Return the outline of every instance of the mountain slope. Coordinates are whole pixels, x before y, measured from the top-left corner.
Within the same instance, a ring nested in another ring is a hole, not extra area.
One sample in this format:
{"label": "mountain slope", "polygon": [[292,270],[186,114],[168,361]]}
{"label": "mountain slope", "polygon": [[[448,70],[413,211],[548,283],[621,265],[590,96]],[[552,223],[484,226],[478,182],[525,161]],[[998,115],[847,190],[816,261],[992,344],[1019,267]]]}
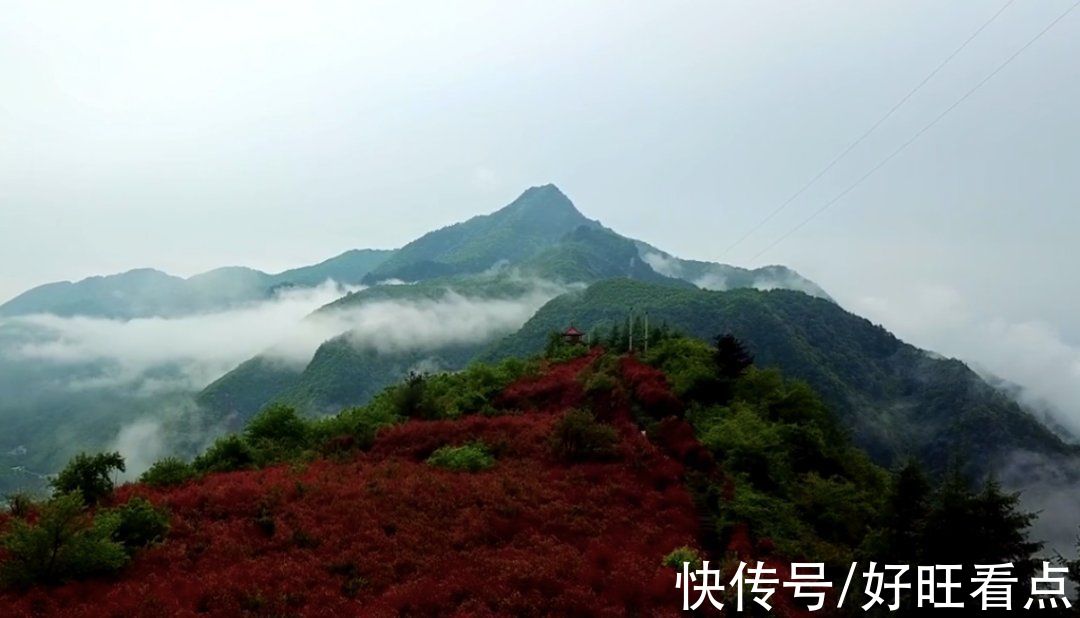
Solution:
{"label": "mountain slope", "polygon": [[658,273],[641,258],[634,242],[602,227],[596,226],[580,226],[560,238],[557,243],[521,263],[519,267],[523,274],[554,280],[587,283],[609,278],[622,277],[645,281],[688,287],[688,283]]}
{"label": "mountain slope", "polygon": [[393,255],[394,250],[354,249],[314,265],[287,270],[272,276],[271,280],[274,285],[291,285],[303,287],[312,287],[331,279],[343,285],[359,285],[366,274],[380,265]]}
{"label": "mountain slope", "polygon": [[511,204],[491,214],[478,216],[426,234],[399,249],[393,256],[365,277],[365,283],[372,284],[391,279],[416,281],[438,277],[481,272],[501,263],[513,263],[532,256],[580,226],[596,227],[600,224],[584,217],[558,188],[550,184],[528,189]]}
{"label": "mountain slope", "polygon": [[90,277],[75,283],[65,281],[42,285],[23,293],[0,306],[0,315],[6,316],[37,313],[51,313],[62,316],[85,315],[114,318],[128,318],[145,315],[158,315],[164,311],[173,316],[177,304],[184,304],[185,280],[151,269],[137,269],[120,274]]}
{"label": "mountain slope", "polygon": [[544,347],[548,334],[572,322],[582,329],[603,329],[626,322],[631,307],[639,317],[647,313],[652,324],[664,323],[691,335],[706,339],[729,332],[746,343],[762,366],[778,366],[785,374],[807,381],[837,411],[857,444],[886,466],[913,454],[932,469],[943,470],[955,456],[966,457],[970,467],[987,472],[1003,462],[1006,455],[1017,448],[1045,453],[1071,453],[1070,447],[1012,400],[987,384],[960,361],[937,358],[897,339],[887,331],[824,300],[785,290],[765,292],[745,289],[723,292],[674,288],[627,280],[612,280],[595,284],[584,291],[560,296],[546,305],[515,334],[502,339],[484,354],[485,359],[533,354]]}
{"label": "mountain slope", "polygon": [[116,319],[130,319],[142,317],[176,317],[191,314],[223,310],[239,305],[269,298],[276,288],[284,286],[312,287],[331,279],[343,284],[358,284],[366,273],[392,255],[392,251],[374,250],[352,250],[318,264],[289,270],[273,275],[245,267],[227,267],[216,269],[184,279],[151,269],[138,269],[114,275],[92,277],[76,282],[61,282],[46,284],[27,291],[0,306],[0,316],[9,316],[46,313],[62,316],[80,315]]}
{"label": "mountain slope", "polygon": [[766,290],[779,288],[800,291],[812,296],[829,299],[829,295],[819,286],[786,266],[772,265],[754,269],[748,269],[719,263],[682,259],[667,253],[641,241],[634,241],[643,260],[657,272],[663,275],[684,280],[704,289],[723,290],[742,288],[752,288]]}
{"label": "mountain slope", "polygon": [[213,411],[214,420],[225,422],[226,426],[237,427],[280,394],[288,390],[296,384],[303,372],[303,367],[288,364],[261,354],[248,360],[205,387],[197,396],[196,400],[203,409]]}
{"label": "mountain slope", "polygon": [[[306,366],[284,365],[268,353],[250,359],[206,387],[196,398],[211,419],[231,418],[231,423],[241,424],[270,402],[285,402],[311,414],[326,414],[367,402],[380,389],[403,378],[410,370],[455,370],[464,366],[494,338],[516,330],[541,304],[566,291],[568,287],[507,274],[435,279],[411,285],[381,285],[351,293],[325,306],[308,317],[308,321],[340,324],[341,332],[320,345]],[[497,321],[486,323],[469,315],[489,311]],[[427,333],[415,336],[410,330]]]}

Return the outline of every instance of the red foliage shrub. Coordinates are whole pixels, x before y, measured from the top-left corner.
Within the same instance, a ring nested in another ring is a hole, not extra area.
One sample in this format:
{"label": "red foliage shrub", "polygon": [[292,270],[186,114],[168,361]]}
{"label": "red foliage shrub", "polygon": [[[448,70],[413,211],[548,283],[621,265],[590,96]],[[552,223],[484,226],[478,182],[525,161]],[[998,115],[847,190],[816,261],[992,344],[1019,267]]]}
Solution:
{"label": "red foliage shrub", "polygon": [[620,368],[623,378],[629,386],[636,402],[641,406],[644,411],[654,418],[663,418],[669,416],[680,416],[684,406],[672,392],[667,382],[666,376],[659,370],[643,363],[633,356],[625,356],[620,361]]}
{"label": "red foliage shrub", "polygon": [[549,366],[538,376],[527,376],[509,385],[495,400],[496,407],[505,409],[570,408],[580,406],[584,399],[584,390],[577,380],[578,374],[601,354],[601,350],[594,350],[587,355],[564,363]]}
{"label": "red foliage shrub", "polygon": [[[696,543],[699,520],[690,496],[680,482],[684,468],[628,423],[617,424],[619,457],[610,460],[569,465],[553,459],[547,439],[557,418],[584,399],[576,375],[591,361],[588,357],[548,368],[545,374],[510,385],[501,398],[528,413],[495,417],[472,416],[452,421],[412,421],[382,431],[370,450],[344,461],[318,460],[301,469],[288,466],[214,474],[183,486],[159,489],[130,485],[119,488],[117,501],[139,494],[170,510],[173,528],[165,543],[140,553],[118,579],[75,582],[49,589],[0,593],[4,616],[56,615],[81,616],[241,615],[372,616],[421,615],[474,616],[539,615],[677,615],[681,601],[672,570],[659,565],[672,548]],[[439,446],[482,440],[497,458],[493,469],[475,473],[449,472],[423,463]]]}

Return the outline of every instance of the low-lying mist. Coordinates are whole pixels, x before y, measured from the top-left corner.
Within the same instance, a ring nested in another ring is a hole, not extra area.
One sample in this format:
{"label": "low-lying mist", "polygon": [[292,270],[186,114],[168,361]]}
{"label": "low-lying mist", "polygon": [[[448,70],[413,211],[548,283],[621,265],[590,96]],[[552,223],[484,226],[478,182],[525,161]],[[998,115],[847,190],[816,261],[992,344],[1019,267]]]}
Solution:
{"label": "low-lying mist", "polygon": [[[894,298],[865,297],[854,301],[853,308],[870,319],[883,324],[903,339],[942,354],[963,360],[991,383],[1005,389],[1036,415],[1042,417],[1068,441],[1075,441],[1080,432],[1080,348],[1067,341],[1048,325],[1037,321],[1015,322],[981,312],[972,307],[956,289],[939,285],[927,285]],[[1080,457],[1052,457],[1018,450],[996,473],[1004,488],[1020,492],[1023,508],[1038,514],[1030,536],[1046,543],[1044,554],[1059,552],[1067,556],[1075,556],[1080,512]]]}
{"label": "low-lying mist", "polygon": [[476,297],[449,290],[439,299],[382,300],[370,301],[352,308],[319,312],[310,316],[264,352],[265,356],[296,364],[306,364],[320,343],[344,333],[352,345],[384,352],[396,352],[431,349],[467,342],[482,342],[517,330],[545,303],[568,290],[566,286],[538,280],[529,282],[526,293],[511,297]]}
{"label": "low-lying mist", "polygon": [[[22,342],[5,352],[11,357],[29,362],[36,361],[61,366],[92,364],[102,370],[89,377],[75,372],[65,385],[73,389],[123,387],[138,384],[143,388],[199,389],[220,375],[274,343],[315,309],[344,295],[349,290],[329,280],[319,287],[282,290],[266,301],[226,311],[171,318],[140,318],[128,320],[40,315],[10,318],[5,321],[16,327],[22,326],[36,334],[32,340]],[[174,369],[159,376],[147,374],[165,367]]]}
{"label": "low-lying mist", "polygon": [[[723,268],[718,265],[697,270],[696,274],[690,274],[686,266],[677,258],[653,252],[646,252],[641,255],[643,260],[658,273],[670,277],[686,280],[703,289],[715,291],[725,291],[733,288],[733,284],[728,279]],[[742,284],[763,291],[778,289],[798,290],[812,296],[821,296],[823,292],[810,282],[785,269],[765,268],[753,273],[753,280]]]}
{"label": "low-lying mist", "polygon": [[[4,381],[10,398],[0,409],[0,416],[24,423],[47,410],[51,418],[33,427],[35,436],[21,437],[6,448],[21,447],[25,452],[11,464],[31,463],[46,471],[63,464],[61,437],[77,431],[80,450],[119,450],[128,462],[127,478],[135,477],[163,455],[195,453],[224,429],[207,425],[193,398],[200,389],[248,359],[258,355],[303,369],[321,343],[342,335],[353,345],[388,353],[432,350],[464,343],[482,342],[515,331],[547,301],[573,287],[538,280],[517,282],[514,295],[478,296],[447,290],[436,299],[418,293],[417,298],[360,302],[342,309],[315,311],[351,291],[330,281],[316,288],[283,290],[267,301],[227,311],[172,318],[143,318],[127,320],[39,315],[4,319],[0,325],[0,363],[27,371],[33,379]],[[94,426],[93,437],[79,428]],[[43,453],[58,450],[54,458]]]}
{"label": "low-lying mist", "polygon": [[1074,435],[1080,435],[1080,347],[1066,340],[1049,325],[1038,321],[1011,321],[974,309],[957,290],[946,286],[928,285],[891,298],[867,297],[854,300],[853,308],[856,312],[884,325],[905,340],[938,353],[964,360],[984,376],[1000,378],[1018,387],[1011,391],[1028,407],[1051,415],[1055,421]]}
{"label": "low-lying mist", "polygon": [[1057,554],[1070,558],[1075,557],[1080,541],[1080,458],[1054,457],[1019,450],[1011,456],[1011,460],[999,472],[999,480],[1005,488],[1019,492],[1024,508],[1038,514],[1031,530],[1031,538],[1045,542],[1043,553],[1051,556]]}

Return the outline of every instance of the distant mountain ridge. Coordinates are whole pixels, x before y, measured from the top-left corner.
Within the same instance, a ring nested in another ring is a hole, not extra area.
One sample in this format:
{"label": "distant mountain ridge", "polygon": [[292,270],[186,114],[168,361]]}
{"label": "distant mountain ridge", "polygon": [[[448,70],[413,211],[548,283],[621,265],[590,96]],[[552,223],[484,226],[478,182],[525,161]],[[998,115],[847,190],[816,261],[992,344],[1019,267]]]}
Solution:
{"label": "distant mountain ridge", "polygon": [[365,274],[389,257],[393,250],[351,250],[320,263],[272,274],[245,267],[225,267],[198,274],[186,279],[148,268],[137,269],[118,274],[92,277],[75,282],[56,282],[33,288],[0,305],[0,316],[8,316],[45,313],[68,317],[78,315],[118,319],[128,319],[144,317],[172,317],[227,309],[241,304],[268,299],[277,288],[291,286],[311,287],[331,279],[342,284],[358,285]]}
{"label": "distant mountain ridge", "polygon": [[116,319],[151,317],[172,317],[223,310],[271,297],[276,289],[289,286],[312,287],[329,280],[345,285],[376,285],[382,282],[412,282],[467,276],[513,266],[530,276],[568,281],[593,281],[617,275],[643,280],[680,280],[713,290],[746,287],[795,289],[828,299],[822,288],[782,265],[753,269],[677,258],[644,242],[620,236],[597,221],[585,217],[554,184],[530,187],[505,208],[427,233],[397,250],[353,249],[314,265],[300,267],[273,274],[241,266],[221,267],[186,279],[147,267],[121,273],[39,285],[0,305],[0,317],[42,313],[70,317],[75,315]]}

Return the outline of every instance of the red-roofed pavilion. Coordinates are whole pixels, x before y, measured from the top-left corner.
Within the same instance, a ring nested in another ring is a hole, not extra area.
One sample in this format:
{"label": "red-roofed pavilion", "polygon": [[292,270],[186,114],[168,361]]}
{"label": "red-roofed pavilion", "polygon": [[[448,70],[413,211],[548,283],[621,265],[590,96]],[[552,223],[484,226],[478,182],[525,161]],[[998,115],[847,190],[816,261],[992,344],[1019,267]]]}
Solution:
{"label": "red-roofed pavilion", "polygon": [[565,342],[572,344],[581,344],[584,333],[575,328],[572,324],[562,334]]}

